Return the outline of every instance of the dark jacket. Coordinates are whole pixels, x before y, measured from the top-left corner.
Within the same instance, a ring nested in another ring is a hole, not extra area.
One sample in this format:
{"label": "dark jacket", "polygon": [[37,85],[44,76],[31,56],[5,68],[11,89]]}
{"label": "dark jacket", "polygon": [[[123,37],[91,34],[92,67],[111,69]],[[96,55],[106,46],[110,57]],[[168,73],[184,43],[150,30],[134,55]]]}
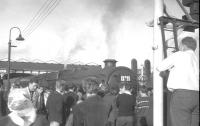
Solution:
{"label": "dark jacket", "polygon": [[113,122],[115,122],[116,119],[118,114],[118,109],[116,105],[116,96],[111,94],[106,94],[103,98],[106,103],[107,103],[110,109],[109,110],[109,116],[108,121]]}
{"label": "dark jacket", "polygon": [[72,92],[69,92],[63,95],[64,103],[64,108],[66,109],[66,113],[68,117],[70,113],[70,109],[75,105],[78,100],[78,95],[76,93]]}
{"label": "dark jacket", "polygon": [[119,116],[133,116],[134,114],[134,110],[136,103],[136,98],[132,95],[128,95],[130,94],[122,93],[124,94],[119,94],[116,100],[116,103],[119,110],[118,115]]}
{"label": "dark jacket", "polygon": [[81,103],[78,104],[73,107],[74,121],[74,126],[106,126],[106,124],[108,120],[109,107],[104,100],[100,96],[96,95],[87,99]]}
{"label": "dark jacket", "polygon": [[46,115],[47,113],[44,99],[44,93],[43,91],[40,95],[39,93],[39,96],[36,102],[37,115],[38,114],[42,114]]}
{"label": "dark jacket", "polygon": [[47,100],[47,104],[46,106],[48,114],[48,118],[49,122],[54,121],[59,122],[61,125],[63,122],[63,116],[64,112],[63,107],[63,96],[59,93],[57,91],[53,91],[55,92],[52,92],[49,96]]}
{"label": "dark jacket", "polygon": [[78,100],[78,95],[76,93],[69,91],[71,92],[66,93],[63,95],[64,105],[64,114],[63,119],[64,117],[64,122],[63,122],[65,125],[66,121],[66,120],[69,116],[71,112],[72,107],[75,105]]}

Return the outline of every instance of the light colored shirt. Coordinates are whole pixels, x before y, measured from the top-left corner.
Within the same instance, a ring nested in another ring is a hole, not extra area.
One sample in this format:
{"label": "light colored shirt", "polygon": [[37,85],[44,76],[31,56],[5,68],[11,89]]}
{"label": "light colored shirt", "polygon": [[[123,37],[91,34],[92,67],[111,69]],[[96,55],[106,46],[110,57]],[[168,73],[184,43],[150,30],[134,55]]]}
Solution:
{"label": "light colored shirt", "polygon": [[47,102],[48,97],[50,94],[50,92],[49,91],[45,91],[44,94],[44,101],[45,107]]}
{"label": "light colored shirt", "polygon": [[8,115],[12,121],[16,124],[20,126],[24,126],[25,122],[16,112],[12,112]]}
{"label": "light colored shirt", "polygon": [[28,87],[27,87],[20,89],[24,92],[24,96],[30,100],[31,100],[34,106],[35,108],[36,106],[36,102],[39,96],[39,95],[36,91],[32,93],[30,91]]}
{"label": "light colored shirt", "polygon": [[167,86],[169,90],[178,89],[183,89],[199,91],[199,64],[198,59],[194,51],[190,50],[186,50],[188,51],[179,51],[170,55],[170,56],[163,60],[159,66],[158,65],[157,70],[161,71],[170,70],[170,74],[169,74]]}
{"label": "light colored shirt", "polygon": [[124,89],[120,89],[119,94],[126,94],[131,95],[131,92],[130,91],[123,88]]}

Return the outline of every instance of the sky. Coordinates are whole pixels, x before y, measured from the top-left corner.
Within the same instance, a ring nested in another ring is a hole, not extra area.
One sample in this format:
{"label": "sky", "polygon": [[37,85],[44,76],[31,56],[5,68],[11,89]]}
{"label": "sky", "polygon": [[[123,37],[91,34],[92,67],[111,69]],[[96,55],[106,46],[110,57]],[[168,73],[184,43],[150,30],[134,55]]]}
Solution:
{"label": "sky", "polygon": [[[125,66],[130,67],[132,58],[137,60],[139,64],[143,64],[146,59],[152,61],[153,57],[152,44],[153,46],[153,28],[146,25],[146,23],[153,19],[154,13],[154,0],[0,0],[0,60],[7,60],[8,51],[9,31],[11,27],[20,27],[23,36],[25,37],[25,41],[15,41],[15,39],[19,33],[17,29],[12,30],[11,35],[12,45],[16,45],[18,48],[12,48],[11,55],[11,60],[16,61],[43,62],[52,63],[59,63],[66,64],[70,63],[93,64],[103,65],[103,61],[108,58],[118,60],[117,66]],[[182,17],[183,13],[175,0],[165,0],[168,12],[178,18]],[[41,7],[45,8],[45,3],[51,2],[48,6],[56,5],[52,12],[45,16],[45,11],[38,13]],[[33,18],[37,14],[38,17]]]}

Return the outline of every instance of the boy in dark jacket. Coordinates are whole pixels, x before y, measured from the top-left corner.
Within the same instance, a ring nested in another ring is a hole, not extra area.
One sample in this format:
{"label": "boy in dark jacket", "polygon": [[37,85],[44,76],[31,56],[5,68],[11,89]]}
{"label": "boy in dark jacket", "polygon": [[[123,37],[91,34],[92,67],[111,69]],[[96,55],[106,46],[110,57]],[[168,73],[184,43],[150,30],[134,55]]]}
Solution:
{"label": "boy in dark jacket", "polygon": [[136,99],[131,93],[131,85],[129,84],[121,84],[120,87],[120,91],[118,96],[116,102],[118,109],[118,118],[117,116],[116,126],[125,126],[123,125],[129,126],[133,126],[134,122],[135,122],[134,119],[134,110],[136,103]]}

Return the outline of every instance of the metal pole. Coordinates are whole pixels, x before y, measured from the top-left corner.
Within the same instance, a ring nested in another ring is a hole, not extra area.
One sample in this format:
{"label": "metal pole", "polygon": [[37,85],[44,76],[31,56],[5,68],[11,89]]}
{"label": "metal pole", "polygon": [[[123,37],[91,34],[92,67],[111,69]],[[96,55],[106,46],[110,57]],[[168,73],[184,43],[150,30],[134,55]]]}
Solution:
{"label": "metal pole", "polygon": [[11,89],[10,88],[10,66],[12,65],[10,65],[11,51],[11,40],[9,38],[8,47],[8,65],[7,74],[8,88],[7,90]]}
{"label": "metal pole", "polygon": [[163,16],[164,2],[164,0],[154,0],[154,43],[154,48],[153,46],[154,52],[154,57],[153,55],[154,61],[153,65],[154,63],[153,85],[153,92],[154,90],[153,99],[153,120],[154,126],[163,126],[163,81],[161,77],[160,78],[159,73],[156,69],[156,68],[160,63],[163,59],[163,49],[162,40],[161,29],[159,23],[159,17]]}
{"label": "metal pole", "polygon": [[10,30],[9,35],[8,50],[8,64],[7,77],[8,85],[8,89],[7,90],[11,89],[10,88],[10,66],[11,52],[11,32],[14,27],[13,26]]}
{"label": "metal pole", "polygon": [[164,24],[162,20],[158,20],[160,21],[161,31],[162,38],[163,50],[164,58],[168,57],[167,56],[167,48],[168,48],[166,44],[165,37],[165,30],[164,32],[165,28],[164,30]]}
{"label": "metal pole", "polygon": [[[8,65],[7,69],[8,67],[7,71],[7,75],[8,87],[7,89],[9,92],[10,88],[10,84],[11,86],[10,81],[10,74],[11,62],[10,64],[11,60],[10,62],[11,58],[11,46],[12,48],[11,41],[11,33],[12,29],[18,29],[20,33],[21,36],[21,30],[17,27],[12,27],[11,29],[10,27],[9,36],[8,49]],[[15,47],[14,45],[13,47]]]}
{"label": "metal pole", "polygon": [[175,51],[179,51],[178,45],[178,41],[177,36],[178,38],[176,25],[175,21],[173,21],[173,29],[174,41],[175,47]]}

